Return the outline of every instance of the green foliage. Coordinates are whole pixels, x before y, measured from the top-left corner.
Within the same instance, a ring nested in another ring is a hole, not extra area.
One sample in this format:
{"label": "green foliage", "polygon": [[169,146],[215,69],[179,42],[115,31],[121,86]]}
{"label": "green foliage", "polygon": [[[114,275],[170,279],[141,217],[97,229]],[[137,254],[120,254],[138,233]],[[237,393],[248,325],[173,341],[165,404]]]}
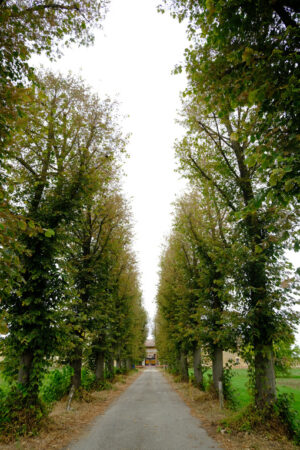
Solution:
{"label": "green foliage", "polygon": [[67,395],[70,388],[71,383],[71,379],[73,372],[72,368],[68,366],[65,366],[61,369],[55,369],[46,374],[42,383],[39,393],[41,400],[46,403],[52,403],[59,400],[66,395]]}
{"label": "green foliage", "polygon": [[288,376],[292,367],[300,360],[300,348],[297,346],[293,346],[292,342],[286,341],[279,341],[274,347],[275,367],[276,375]]}
{"label": "green foliage", "polygon": [[[75,3],[70,0],[65,0],[57,4],[52,4],[44,0],[34,4],[29,0],[19,2],[15,0],[11,2],[1,1],[0,6],[0,39],[2,51],[0,57],[0,89],[1,93],[0,104],[0,142],[9,141],[9,135],[18,128],[18,122],[25,115],[23,98],[30,81],[35,80],[34,71],[29,62],[32,55],[44,52],[51,58],[58,57],[61,53],[62,44],[69,45],[73,43],[80,45],[89,45],[93,40],[93,30],[104,18],[107,0],[95,1],[84,0],[79,3]],[[4,155],[1,149],[0,158]]]}
{"label": "green foliage", "polygon": [[294,410],[292,405],[294,398],[292,394],[279,394],[275,404],[275,410],[278,415],[283,422],[283,423],[287,425],[289,436],[294,439],[295,443],[299,445],[300,443],[300,414]]}
{"label": "green foliage", "polygon": [[83,368],[81,372],[81,384],[82,388],[88,391],[92,390],[95,384],[95,382],[96,378],[94,373],[87,368]]}
{"label": "green foliage", "polygon": [[[255,145],[250,147],[248,155],[257,165],[261,183],[266,181],[266,173],[270,174],[269,196],[285,205],[289,202],[294,203],[295,196],[299,196],[299,142],[297,137],[299,133],[299,69],[297,47],[299,39],[299,10],[296,3],[287,1],[270,3],[266,1],[255,2],[230,0],[226,2],[219,0],[213,2],[180,0],[165,0],[163,3],[169,6],[174,17],[187,20],[190,46],[185,52],[185,66],[189,80],[189,87],[186,93],[204,98],[212,113],[216,106],[220,117],[224,118],[238,107],[245,108],[253,108],[257,114],[257,119],[252,129],[248,131],[248,137]],[[237,140],[243,140],[242,135],[236,134]]]}
{"label": "green foliage", "polygon": [[281,393],[275,403],[271,405],[267,405],[262,409],[257,409],[252,403],[245,408],[222,422],[229,429],[237,431],[271,431],[278,434],[286,434],[297,444],[299,444],[300,416],[292,407],[292,397]]}
{"label": "green foliage", "polygon": [[[26,247],[26,253],[17,254],[21,263],[23,280],[18,289],[10,290],[2,295],[1,310],[5,312],[6,320],[9,324],[9,333],[4,346],[6,370],[15,376],[19,370],[19,381],[28,385],[33,392],[37,392],[37,388],[48,363],[49,357],[56,353],[64,340],[63,333],[70,328],[64,324],[60,329],[60,324],[65,320],[61,311],[66,311],[70,298],[79,299],[73,287],[70,272],[64,263],[65,246],[68,241],[68,227],[80,214],[91,194],[99,185],[96,181],[96,177],[101,177],[103,184],[107,183],[109,173],[112,169],[114,159],[123,151],[126,139],[123,139],[115,121],[115,105],[107,99],[102,101],[85,86],[82,81],[70,75],[65,78],[48,73],[40,76],[40,88],[31,91],[31,103],[27,111],[26,124],[12,139],[11,167],[7,174],[7,183],[10,179],[16,186],[10,197],[11,209],[25,217],[29,225],[39,223],[38,232],[30,234],[21,229],[15,240]],[[27,370],[22,372],[20,359],[27,362]],[[68,137],[75,133],[77,137],[76,143]]]}
{"label": "green foliage", "polygon": [[0,407],[1,411],[0,420],[0,433],[3,438],[8,437],[19,436],[26,434],[33,434],[37,433],[41,426],[44,418],[47,414],[48,410],[42,402],[38,402],[20,385],[11,385],[10,390],[6,392],[0,391]]}
{"label": "green foliage", "polygon": [[235,410],[237,409],[239,404],[238,402],[236,389],[233,387],[232,380],[235,374],[233,370],[233,368],[232,361],[228,361],[223,369],[223,373],[222,378],[223,388],[224,398],[227,404],[230,409]]}
{"label": "green foliage", "polygon": [[94,383],[96,384],[94,385],[96,389],[96,390],[100,391],[105,390],[111,390],[113,385],[108,381],[106,380],[102,380]]}

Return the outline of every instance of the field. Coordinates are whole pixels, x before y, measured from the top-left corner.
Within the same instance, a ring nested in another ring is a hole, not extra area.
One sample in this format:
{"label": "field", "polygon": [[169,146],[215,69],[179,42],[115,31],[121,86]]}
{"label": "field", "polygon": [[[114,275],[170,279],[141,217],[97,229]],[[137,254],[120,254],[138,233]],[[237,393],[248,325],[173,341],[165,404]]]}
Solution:
{"label": "field", "polygon": [[[300,369],[292,369],[290,375],[287,377],[277,377],[276,382],[278,393],[286,393],[294,395],[294,401],[293,405],[300,415]],[[246,369],[234,369],[234,375],[232,379],[232,385],[235,390],[236,398],[238,399],[240,407],[244,407],[249,403],[250,399],[249,394],[247,388],[247,381],[248,381]]]}
{"label": "field", "polygon": [[[291,369],[289,377],[277,377],[276,382],[278,393],[284,393],[293,394],[294,398],[294,402],[293,405],[300,415],[300,368],[294,368],[296,369]],[[235,392],[235,398],[238,400],[239,408],[242,408],[248,404],[250,400],[249,391],[248,393],[247,384],[248,380],[247,373],[247,369],[234,369],[233,372],[232,385]],[[207,371],[205,375],[205,379],[207,380],[212,371]],[[191,369],[190,374],[194,373]]]}

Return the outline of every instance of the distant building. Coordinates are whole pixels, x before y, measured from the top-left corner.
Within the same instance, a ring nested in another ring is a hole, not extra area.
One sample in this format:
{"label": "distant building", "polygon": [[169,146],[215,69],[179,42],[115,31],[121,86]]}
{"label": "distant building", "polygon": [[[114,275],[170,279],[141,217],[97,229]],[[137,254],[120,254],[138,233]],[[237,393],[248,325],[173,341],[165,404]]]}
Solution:
{"label": "distant building", "polygon": [[155,366],[159,364],[158,357],[157,348],[156,350],[155,342],[153,339],[149,339],[145,341],[146,353],[146,357],[142,364],[146,366]]}
{"label": "distant building", "polygon": [[248,368],[248,364],[236,353],[226,352],[228,351],[223,351],[223,361],[224,367],[226,363],[233,364],[234,364],[234,368]]}

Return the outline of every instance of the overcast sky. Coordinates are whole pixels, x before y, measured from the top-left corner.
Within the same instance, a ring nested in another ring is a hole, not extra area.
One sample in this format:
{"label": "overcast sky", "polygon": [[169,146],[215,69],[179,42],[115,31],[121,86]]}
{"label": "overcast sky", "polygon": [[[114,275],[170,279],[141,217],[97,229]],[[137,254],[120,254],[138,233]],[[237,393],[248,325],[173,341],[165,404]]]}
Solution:
{"label": "overcast sky", "polygon": [[[177,195],[184,191],[184,183],[174,171],[175,163],[173,146],[174,140],[182,135],[183,131],[175,121],[180,105],[179,95],[186,85],[185,74],[171,75],[175,65],[183,60],[183,53],[188,44],[185,33],[185,26],[167,15],[157,14],[156,7],[160,0],[112,0],[108,14],[103,24],[103,30],[97,31],[94,46],[89,48],[74,48],[64,51],[64,56],[57,63],[50,63],[46,59],[42,59],[44,65],[64,73],[70,71],[78,73],[103,97],[107,94],[120,101],[122,113],[130,117],[123,122],[124,130],[132,134],[128,148],[130,158],[125,165],[126,178],[124,182],[124,190],[132,202],[135,227],[135,238],[134,247],[138,259],[144,303],[150,317],[155,315],[155,297],[158,278],[158,263],[164,236],[170,231],[172,203]],[[38,57],[36,63],[42,61]]]}

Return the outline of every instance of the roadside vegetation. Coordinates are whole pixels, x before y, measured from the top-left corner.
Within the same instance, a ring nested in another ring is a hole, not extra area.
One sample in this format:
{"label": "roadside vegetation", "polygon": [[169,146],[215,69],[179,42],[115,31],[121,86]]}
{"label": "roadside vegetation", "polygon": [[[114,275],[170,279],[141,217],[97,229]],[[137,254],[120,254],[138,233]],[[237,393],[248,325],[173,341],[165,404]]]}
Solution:
{"label": "roadside vegetation", "polygon": [[0,2],[1,42],[0,99],[0,266],[0,374],[0,435],[4,439],[38,432],[54,403],[67,395],[66,406],[69,411],[74,398],[89,398],[88,391],[107,389],[115,376],[115,363],[120,373],[127,373],[135,363],[143,359],[146,331],[146,314],[142,306],[142,298],[136,261],[132,248],[132,223],[130,206],[121,191],[122,168],[128,137],[122,132],[118,103],[104,95],[101,99],[82,79],[71,74],[64,76],[43,70],[34,70],[30,65],[30,56],[43,52],[53,59],[60,53],[60,44],[89,45],[93,40],[93,29],[101,24],[106,12],[107,1],[73,3],[67,0],[56,5],[50,1]]}
{"label": "roadside vegetation", "polygon": [[186,71],[188,82],[183,94],[180,120],[186,131],[184,137],[175,143],[178,170],[188,181],[187,192],[175,201],[173,225],[161,256],[160,277],[157,297],[156,342],[161,360],[183,381],[189,381],[188,362],[193,360],[195,385],[201,390],[205,389],[204,366],[212,366],[211,387],[217,397],[222,388],[228,406],[235,406],[232,372],[223,365],[223,351],[232,352],[247,363],[249,394],[242,389],[241,395],[249,405],[230,422],[231,429],[247,426],[247,430],[276,428],[299,443],[299,418],[293,408],[298,402],[279,390],[289,391],[290,387],[277,389],[276,374],[288,367],[299,355],[294,336],[299,317],[297,310],[299,287],[299,270],[291,265],[286,256],[288,250],[299,251],[299,101],[299,71],[297,47],[299,36],[299,7],[293,2],[276,2],[163,0],[159,8],[162,13],[169,11],[174,18],[185,22],[190,43],[184,54],[184,62],[176,67],[175,72]]}

